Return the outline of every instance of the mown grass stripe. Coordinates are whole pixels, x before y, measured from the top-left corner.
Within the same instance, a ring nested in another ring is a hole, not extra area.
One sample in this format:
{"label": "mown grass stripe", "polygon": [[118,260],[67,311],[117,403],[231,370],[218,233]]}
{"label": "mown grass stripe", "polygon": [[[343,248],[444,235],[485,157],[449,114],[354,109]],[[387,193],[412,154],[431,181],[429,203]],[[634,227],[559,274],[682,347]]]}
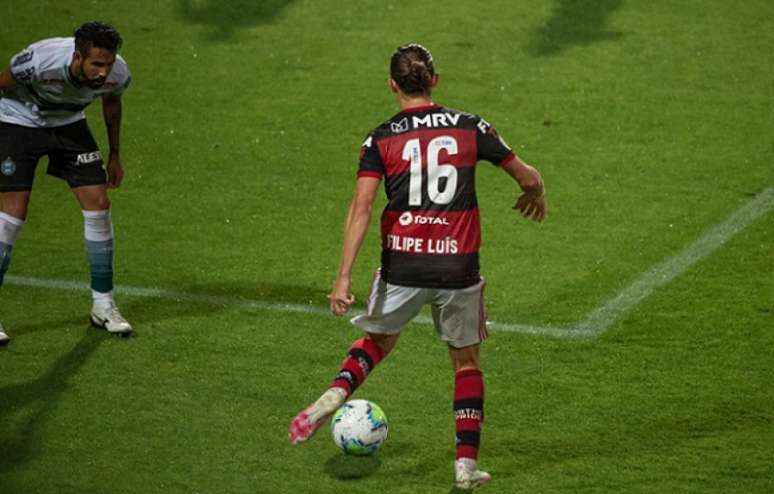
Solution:
{"label": "mown grass stripe", "polygon": [[[710,254],[743,229],[774,208],[774,187],[766,189],[720,224],[712,228],[682,251],[650,269],[603,305],[596,308],[576,324],[557,327],[490,321],[489,326],[490,330],[564,338],[581,337],[594,337],[600,335],[646,298],[657,288],[665,285]],[[194,302],[239,307],[247,309],[322,315],[330,314],[329,309],[320,306],[278,302],[183,292],[154,288],[126,286],[116,286],[116,291],[129,296],[156,298],[184,302]],[[7,283],[22,286],[87,292],[90,288],[87,283],[63,280],[36,278],[10,275],[5,277]],[[421,314],[415,321],[422,324],[432,324],[432,319]],[[351,315],[359,315],[358,310]]]}

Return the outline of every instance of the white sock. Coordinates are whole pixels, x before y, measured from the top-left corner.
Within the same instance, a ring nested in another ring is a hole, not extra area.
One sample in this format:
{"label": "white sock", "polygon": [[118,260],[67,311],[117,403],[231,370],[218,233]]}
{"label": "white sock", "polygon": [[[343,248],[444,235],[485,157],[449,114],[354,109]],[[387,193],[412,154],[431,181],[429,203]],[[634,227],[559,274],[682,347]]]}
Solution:
{"label": "white sock", "polygon": [[14,242],[25,221],[2,212],[0,212],[0,285],[2,285],[5,276],[10,264],[13,247]]}
{"label": "white sock", "polygon": [[82,210],[84,218],[84,230],[86,241],[94,241],[101,242],[108,241],[113,239],[113,230],[110,210],[91,211]]}
{"label": "white sock", "polygon": [[92,295],[94,303],[106,305],[112,302],[113,275],[112,268],[113,244],[113,230],[110,209],[105,210],[93,211],[82,210],[84,221],[84,230],[86,251],[90,266],[92,281]]}
{"label": "white sock", "polygon": [[2,212],[0,212],[0,242],[4,243],[8,245],[13,245],[18,234],[25,222],[25,221]]}
{"label": "white sock", "polygon": [[92,296],[94,304],[107,305],[113,302],[113,291],[108,292],[104,293],[92,290]]}

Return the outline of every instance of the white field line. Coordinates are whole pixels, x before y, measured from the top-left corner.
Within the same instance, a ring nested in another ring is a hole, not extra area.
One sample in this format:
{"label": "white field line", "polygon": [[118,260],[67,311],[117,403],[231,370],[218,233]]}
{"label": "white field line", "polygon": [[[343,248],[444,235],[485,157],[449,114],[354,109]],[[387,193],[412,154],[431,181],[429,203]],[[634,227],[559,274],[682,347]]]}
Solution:
{"label": "white field line", "polygon": [[[329,315],[330,311],[326,308],[316,305],[270,302],[261,300],[247,299],[237,297],[209,295],[152,288],[116,285],[115,290],[119,294],[129,296],[155,298],[181,302],[195,302],[213,305],[234,306],[245,309],[262,310],[307,314]],[[90,288],[89,283],[61,280],[7,275],[4,281],[9,284],[28,287],[88,292]],[[536,326],[490,323],[490,328],[516,332],[543,334],[552,328],[544,328]],[[414,321],[424,324],[432,324],[432,318],[420,314]],[[359,315],[361,311],[352,311],[351,316]]]}
{"label": "white field line", "polygon": [[[768,188],[730,216],[727,220],[709,230],[697,240],[676,255],[653,267],[607,302],[591,311],[585,318],[570,326],[538,326],[490,321],[489,328],[495,331],[512,332],[564,338],[571,337],[594,337],[600,335],[659,287],[665,285],[718,248],[737,233],[774,208],[774,188]],[[246,309],[263,310],[306,314],[329,315],[328,309],[321,306],[273,302],[235,297],[192,293],[153,288],[137,287],[118,285],[115,291],[123,295],[163,299],[184,302],[197,302],[215,305],[234,306]],[[7,283],[19,286],[89,292],[89,283],[8,275],[4,278]],[[431,318],[421,315],[415,320],[423,325],[432,323]]]}
{"label": "white field line", "polygon": [[750,225],[774,207],[774,188],[769,187],[731,215],[728,219],[705,232],[701,237],[677,254],[650,269],[605,304],[594,309],[571,330],[582,335],[594,336],[600,334],[622,318],[624,314],[640,303],[657,288],[665,285],[713,252],[742,230]]}

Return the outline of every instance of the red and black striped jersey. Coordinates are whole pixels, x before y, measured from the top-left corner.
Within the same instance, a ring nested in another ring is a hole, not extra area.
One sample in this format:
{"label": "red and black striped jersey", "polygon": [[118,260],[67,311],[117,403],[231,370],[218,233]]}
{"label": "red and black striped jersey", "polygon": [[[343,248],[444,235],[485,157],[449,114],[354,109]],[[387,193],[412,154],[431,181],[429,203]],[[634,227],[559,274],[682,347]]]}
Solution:
{"label": "red and black striped jersey", "polygon": [[358,175],[384,178],[388,201],[381,218],[382,254],[381,277],[389,283],[408,286],[444,288],[463,288],[479,282],[480,223],[475,188],[475,165],[482,159],[499,166],[513,159],[513,153],[490,124],[478,116],[434,105],[401,111],[369,134],[362,146]]}

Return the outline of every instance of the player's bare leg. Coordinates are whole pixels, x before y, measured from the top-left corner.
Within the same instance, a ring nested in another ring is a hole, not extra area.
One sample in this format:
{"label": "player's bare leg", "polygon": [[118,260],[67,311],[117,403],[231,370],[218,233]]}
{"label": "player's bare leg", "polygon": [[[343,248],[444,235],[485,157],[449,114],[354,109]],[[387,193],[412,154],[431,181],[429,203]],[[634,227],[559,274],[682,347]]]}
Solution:
{"label": "player's bare leg", "polygon": [[354,342],[331,386],[313,403],[298,414],[290,424],[288,438],[291,443],[295,444],[309,440],[335,411],[343,405],[347,399],[364,380],[370,372],[394,347],[397,342],[399,334],[389,335],[368,333],[366,337]]}
{"label": "player's bare leg", "polygon": [[28,206],[31,195],[31,190],[23,190],[21,191],[12,191],[0,193],[0,209],[2,212],[20,220],[25,221],[27,216]]}
{"label": "player's bare leg", "polygon": [[[28,204],[30,199],[31,191],[26,190],[22,191],[15,191],[0,193],[0,286],[2,285],[4,276],[9,267],[14,243],[16,238],[22,227],[27,215]],[[10,342],[10,338],[0,323],[0,346],[6,345]]]}
{"label": "player's bare leg", "polygon": [[106,184],[76,187],[72,189],[81,206],[84,218],[85,244],[91,272],[91,283],[93,303],[90,315],[92,325],[106,330],[111,333],[127,336],[132,332],[132,327],[119,311],[113,300],[113,230]]}
{"label": "player's bare leg", "polygon": [[455,393],[454,397],[455,425],[457,438],[456,457],[454,465],[456,486],[461,489],[472,489],[478,487],[491,480],[491,475],[479,469],[477,461],[480,432],[484,417],[483,409],[484,397],[483,375],[480,370],[479,351],[479,344],[461,348],[449,347],[450,356],[455,373]]}

